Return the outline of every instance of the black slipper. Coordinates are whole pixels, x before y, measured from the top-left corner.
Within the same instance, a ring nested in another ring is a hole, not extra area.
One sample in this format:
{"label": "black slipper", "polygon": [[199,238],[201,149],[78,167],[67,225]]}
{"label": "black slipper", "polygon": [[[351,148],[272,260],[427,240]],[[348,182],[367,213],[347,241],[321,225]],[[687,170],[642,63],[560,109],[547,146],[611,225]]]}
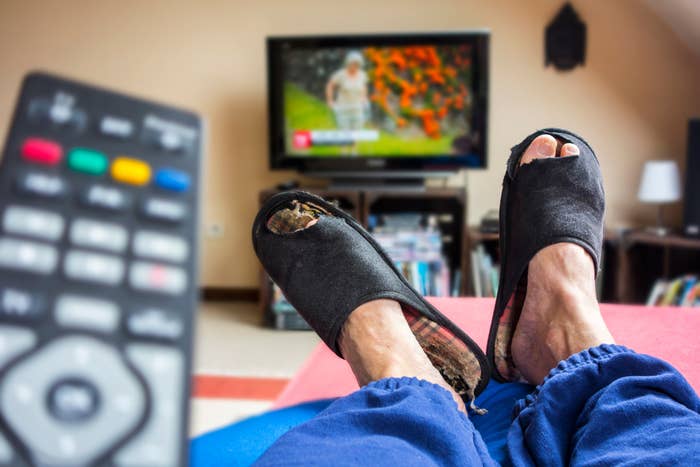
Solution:
{"label": "black slipper", "polygon": [[[604,194],[599,164],[594,152],[585,140],[569,131],[558,129],[546,129],[535,132],[512,149],[503,183],[500,207],[500,236],[501,268],[499,285],[487,348],[487,353],[493,376],[498,381],[513,381],[522,379],[513,362],[511,351],[511,340],[517,324],[526,294],[528,264],[539,250],[556,243],[574,243],[584,248],[593,258],[596,274],[599,268],[603,236]],[[523,165],[519,165],[522,154],[536,137],[543,134],[549,134],[564,143],[574,143],[579,149],[581,155],[538,159]]]}
{"label": "black slipper", "polygon": [[253,224],[253,242],[256,253],[268,274],[282,290],[288,300],[333,351],[342,358],[337,341],[343,325],[351,312],[364,303],[378,299],[391,299],[400,303],[413,333],[433,364],[452,387],[465,399],[466,405],[474,409],[473,400],[486,386],[489,374],[485,355],[467,335],[417,293],[395,267],[392,261],[367,231],[350,216],[318,196],[299,191],[279,193],[269,199],[260,210]]}

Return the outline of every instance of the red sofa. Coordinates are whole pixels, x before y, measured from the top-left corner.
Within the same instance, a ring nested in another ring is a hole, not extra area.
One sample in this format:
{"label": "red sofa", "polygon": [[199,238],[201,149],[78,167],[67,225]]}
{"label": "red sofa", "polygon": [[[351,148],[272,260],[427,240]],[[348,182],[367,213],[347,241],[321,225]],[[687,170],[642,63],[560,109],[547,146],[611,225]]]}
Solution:
{"label": "red sofa", "polygon": [[[700,392],[700,308],[654,307],[602,304],[601,309],[606,321],[618,344],[626,345],[638,352],[655,355],[670,362],[686,377],[696,390]],[[358,387],[348,366],[321,342],[300,370],[291,381],[275,402],[275,407],[283,407],[306,401],[345,395]],[[493,299],[475,298],[430,298],[432,303],[460,326],[484,349],[486,343],[493,305]]]}

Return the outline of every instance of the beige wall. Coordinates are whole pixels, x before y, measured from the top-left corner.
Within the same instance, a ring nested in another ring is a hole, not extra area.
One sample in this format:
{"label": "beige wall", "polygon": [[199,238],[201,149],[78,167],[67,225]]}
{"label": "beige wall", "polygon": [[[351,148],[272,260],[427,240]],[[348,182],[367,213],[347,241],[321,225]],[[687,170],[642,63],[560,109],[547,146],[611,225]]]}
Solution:
{"label": "beige wall", "polygon": [[[486,210],[497,206],[502,173],[509,147],[536,127],[554,125],[571,128],[587,137],[599,154],[607,186],[610,226],[627,225],[653,219],[653,211],[636,202],[636,189],[642,161],[654,158],[684,158],[686,118],[700,114],[700,61],[677,40],[673,33],[638,0],[581,0],[573,2],[588,25],[589,42],[586,67],[564,74],[543,67],[543,28],[563,2],[551,0],[518,1],[436,0],[332,0],[166,1],[79,1],[1,0],[0,5],[0,128],[6,128],[22,74],[38,67],[193,109],[204,115],[209,125],[208,170],[203,206],[205,223],[220,222],[226,227],[223,238],[204,238],[203,282],[212,286],[256,287],[258,266],[250,247],[249,226],[256,210],[257,191],[294,174],[269,172],[267,168],[264,39],[266,35],[346,32],[411,31],[471,28],[491,28],[492,42],[489,169],[466,173],[470,196],[469,219],[474,224]],[[466,177],[455,177],[450,183],[463,183]]]}

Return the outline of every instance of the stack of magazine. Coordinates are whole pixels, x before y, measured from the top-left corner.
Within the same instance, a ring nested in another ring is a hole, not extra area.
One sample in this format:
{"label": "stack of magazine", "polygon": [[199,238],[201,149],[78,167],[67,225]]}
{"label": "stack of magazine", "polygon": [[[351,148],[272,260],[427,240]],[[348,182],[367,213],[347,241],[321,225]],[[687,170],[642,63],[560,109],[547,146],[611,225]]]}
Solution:
{"label": "stack of magazine", "polygon": [[486,250],[483,244],[479,244],[471,251],[471,260],[473,288],[476,297],[495,297],[498,290],[498,286],[500,270],[500,266],[494,262],[492,257]]}
{"label": "stack of magazine", "polygon": [[670,280],[662,279],[658,279],[653,286],[646,303],[647,306],[669,306],[700,307],[700,282],[697,276],[693,275],[686,275]]}
{"label": "stack of magazine", "polygon": [[386,214],[379,216],[370,216],[370,224],[373,236],[387,253],[399,270],[417,291],[423,295],[443,297],[450,296],[453,292],[450,287],[451,271],[443,253],[443,235],[438,226],[438,216],[408,213]]}

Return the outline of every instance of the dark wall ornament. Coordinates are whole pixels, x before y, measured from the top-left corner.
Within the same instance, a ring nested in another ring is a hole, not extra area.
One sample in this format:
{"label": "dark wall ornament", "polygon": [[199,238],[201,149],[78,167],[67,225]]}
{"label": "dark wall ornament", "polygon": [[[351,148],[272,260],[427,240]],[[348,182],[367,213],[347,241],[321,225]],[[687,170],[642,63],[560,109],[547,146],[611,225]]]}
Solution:
{"label": "dark wall ornament", "polygon": [[545,66],[553,65],[557,70],[567,71],[585,63],[586,39],[586,25],[568,1],[559,11],[552,21],[547,26],[545,32]]}

